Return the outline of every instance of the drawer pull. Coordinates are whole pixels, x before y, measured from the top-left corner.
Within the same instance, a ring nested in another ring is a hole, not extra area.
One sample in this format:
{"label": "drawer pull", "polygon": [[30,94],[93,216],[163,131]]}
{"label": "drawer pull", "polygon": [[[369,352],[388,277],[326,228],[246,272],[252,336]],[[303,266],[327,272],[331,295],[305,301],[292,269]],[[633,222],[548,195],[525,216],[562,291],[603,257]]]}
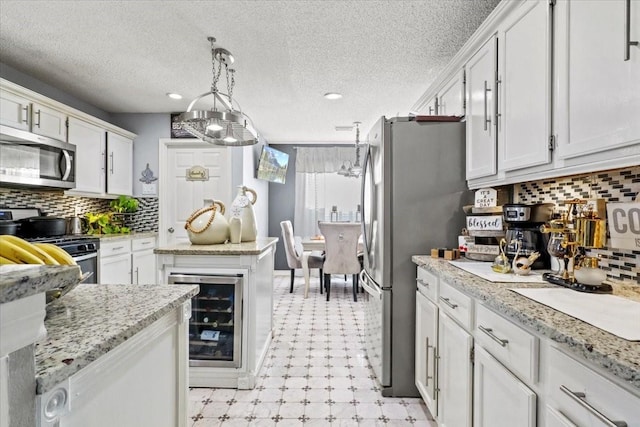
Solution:
{"label": "drawer pull", "polygon": [[451,303],[449,298],[440,297],[440,301],[441,300],[448,306],[453,309],[455,309],[459,306],[457,304]]}
{"label": "drawer pull", "polygon": [[429,287],[429,283],[424,281],[420,279],[416,279],[417,283],[422,285],[428,288]]}
{"label": "drawer pull", "polygon": [[585,400],[587,394],[580,392],[574,392],[565,386],[561,384],[560,390],[581,406],[583,407],[607,426],[610,427],[626,427],[629,425],[623,421],[613,421],[608,418],[592,406]]}
{"label": "drawer pull", "polygon": [[493,333],[493,329],[491,328],[486,328],[480,325],[479,324],[478,329],[487,335],[492,339],[503,347],[506,347],[509,341],[505,339],[502,339],[498,337]]}
{"label": "drawer pull", "polygon": [[112,248],[112,251],[115,251],[120,250],[125,248],[122,246],[118,246],[120,247],[116,247]]}

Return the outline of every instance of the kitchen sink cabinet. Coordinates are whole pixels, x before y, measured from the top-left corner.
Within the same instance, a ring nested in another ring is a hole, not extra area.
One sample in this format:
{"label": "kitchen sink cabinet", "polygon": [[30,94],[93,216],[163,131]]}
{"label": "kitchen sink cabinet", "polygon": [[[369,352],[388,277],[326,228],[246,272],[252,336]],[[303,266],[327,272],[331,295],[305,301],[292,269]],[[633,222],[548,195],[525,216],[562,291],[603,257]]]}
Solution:
{"label": "kitchen sink cabinet", "polygon": [[[556,51],[554,66],[554,119],[557,137],[557,154],[560,159],[570,159],[594,153],[606,155],[609,150],[640,144],[640,45],[626,47],[627,35],[624,28],[629,25],[629,40],[640,41],[640,2],[627,0],[591,1],[564,0],[558,2],[555,10],[556,26],[554,47]],[[627,157],[632,151],[621,150],[617,157]]]}
{"label": "kitchen sink cabinet", "polygon": [[67,113],[36,102],[29,98],[3,89],[0,92],[0,124],[19,129],[25,130],[40,135],[62,141],[67,141]]}
{"label": "kitchen sink cabinet", "polygon": [[88,122],[71,117],[69,119],[68,138],[68,142],[76,146],[76,186],[74,190],[80,192],[93,193],[102,194],[105,190],[106,130]]}
{"label": "kitchen sink cabinet", "polygon": [[133,192],[132,170],[133,152],[133,140],[113,132],[107,132],[107,155],[106,164],[107,168],[106,175],[106,193],[116,195],[126,195],[131,196]]}

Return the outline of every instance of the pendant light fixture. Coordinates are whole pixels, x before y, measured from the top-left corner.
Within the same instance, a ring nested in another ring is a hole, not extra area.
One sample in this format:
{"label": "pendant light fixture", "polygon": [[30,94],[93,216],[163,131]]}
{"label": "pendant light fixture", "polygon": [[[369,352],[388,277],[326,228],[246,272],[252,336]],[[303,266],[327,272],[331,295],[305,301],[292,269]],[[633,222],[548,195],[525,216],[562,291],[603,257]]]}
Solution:
{"label": "pendant light fixture", "polygon": [[356,127],[356,141],[355,139],[356,154],[355,163],[353,163],[349,160],[345,161],[342,165],[340,169],[337,173],[342,176],[359,178],[362,172],[362,168],[360,162],[360,155],[359,126],[362,122],[353,122]]}
{"label": "pendant light fixture", "polygon": [[[235,84],[235,70],[229,67],[235,60],[231,52],[221,47],[215,47],[216,38],[208,37],[211,47],[213,80],[210,90],[194,99],[188,106],[187,111],[177,116],[175,120],[181,128],[206,142],[218,145],[229,146],[240,146],[253,145],[258,142],[258,135],[247,115],[243,113],[237,101],[238,109],[234,108],[232,95]],[[213,96],[213,108],[206,110],[193,110],[196,103],[207,96]],[[227,87],[227,94],[219,92],[217,86],[223,71],[226,79]]]}

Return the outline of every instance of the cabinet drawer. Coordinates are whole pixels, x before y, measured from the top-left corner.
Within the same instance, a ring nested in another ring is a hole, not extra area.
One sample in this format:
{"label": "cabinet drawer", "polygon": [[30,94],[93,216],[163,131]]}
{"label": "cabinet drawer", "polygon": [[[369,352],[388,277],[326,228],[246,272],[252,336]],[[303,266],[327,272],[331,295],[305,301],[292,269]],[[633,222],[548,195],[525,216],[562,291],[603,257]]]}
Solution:
{"label": "cabinet drawer", "polygon": [[136,251],[140,250],[151,249],[155,248],[155,241],[156,241],[155,237],[149,237],[145,238],[134,238],[132,241],[131,247],[132,251]]}
{"label": "cabinet drawer", "polygon": [[638,410],[640,406],[640,398],[634,395],[577,361],[563,353],[555,347],[551,347],[549,353],[549,364],[548,377],[545,381],[549,387],[547,392],[551,400],[550,404],[574,424],[581,426],[599,426],[614,425],[614,422],[626,422],[627,427],[640,427],[640,416]]}
{"label": "cabinet drawer", "polygon": [[476,309],[476,327],[474,335],[477,341],[497,359],[516,375],[528,383],[537,383],[538,369],[539,339],[508,320],[500,316],[479,303]]}
{"label": "cabinet drawer", "polygon": [[117,241],[107,242],[101,241],[100,246],[100,256],[105,257],[122,254],[131,253],[131,239],[118,239]]}
{"label": "cabinet drawer", "polygon": [[438,287],[438,276],[423,267],[419,266],[417,269],[417,286],[419,291],[424,295],[433,301],[437,301]]}
{"label": "cabinet drawer", "polygon": [[468,331],[472,331],[473,315],[473,300],[468,296],[454,288],[445,281],[441,281],[440,285],[438,303],[439,307],[457,321]]}

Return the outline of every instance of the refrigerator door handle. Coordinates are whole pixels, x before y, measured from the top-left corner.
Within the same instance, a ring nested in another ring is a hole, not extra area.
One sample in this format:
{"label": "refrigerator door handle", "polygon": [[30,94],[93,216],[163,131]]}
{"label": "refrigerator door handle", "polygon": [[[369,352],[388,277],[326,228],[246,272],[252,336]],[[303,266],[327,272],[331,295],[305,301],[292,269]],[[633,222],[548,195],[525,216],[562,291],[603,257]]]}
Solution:
{"label": "refrigerator door handle", "polygon": [[374,288],[374,287],[370,285],[370,280],[366,274],[364,270],[362,270],[360,274],[360,278],[361,284],[364,290],[373,297],[382,300],[382,290],[377,287]]}
{"label": "refrigerator door handle", "polygon": [[[368,184],[367,179],[367,173],[373,173],[373,170],[369,171],[369,164],[371,155],[370,150],[372,149],[368,145],[366,150],[363,165],[361,187],[361,217],[362,233],[364,245],[365,253],[368,256],[370,253],[370,243],[368,237],[369,236],[367,227],[367,223],[365,219],[368,214],[366,210],[369,208],[365,203],[365,189]],[[369,189],[372,191],[374,189]]]}

